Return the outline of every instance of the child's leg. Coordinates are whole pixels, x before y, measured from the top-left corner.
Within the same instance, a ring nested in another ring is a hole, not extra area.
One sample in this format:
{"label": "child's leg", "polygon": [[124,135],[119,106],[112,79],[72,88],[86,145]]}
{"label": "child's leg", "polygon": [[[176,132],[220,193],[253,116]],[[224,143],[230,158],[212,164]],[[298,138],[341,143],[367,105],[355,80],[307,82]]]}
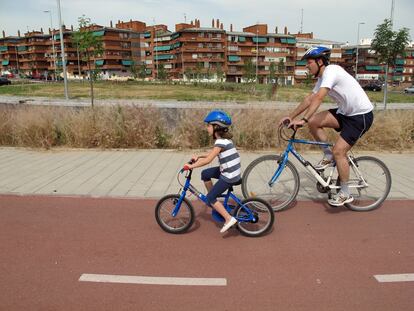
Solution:
{"label": "child's leg", "polygon": [[211,190],[207,195],[207,200],[210,205],[225,219],[226,223],[231,219],[231,216],[227,211],[221,202],[217,200],[217,196],[218,197],[227,190],[230,186],[230,185],[221,179],[218,179],[218,180],[214,185]]}
{"label": "child's leg", "polygon": [[201,176],[201,178],[204,182],[207,192],[210,192],[213,186],[213,184],[211,180],[212,178],[219,179],[220,175],[220,171],[219,167],[210,167],[212,168],[208,168],[202,171]]}

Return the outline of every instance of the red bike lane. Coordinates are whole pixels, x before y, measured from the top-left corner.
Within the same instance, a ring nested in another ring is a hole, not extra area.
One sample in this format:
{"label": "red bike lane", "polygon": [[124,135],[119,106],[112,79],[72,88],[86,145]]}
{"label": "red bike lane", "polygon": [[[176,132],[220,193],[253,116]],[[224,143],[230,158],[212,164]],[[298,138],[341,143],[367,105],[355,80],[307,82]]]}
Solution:
{"label": "red bike lane", "polygon": [[[72,197],[20,196],[0,196],[0,266],[1,270],[0,303],[3,310],[277,310],[411,310],[414,305],[414,282],[379,283],[373,276],[380,274],[414,273],[414,201],[387,201],[377,210],[366,213],[351,212],[343,208],[333,209],[320,202],[298,202],[294,208],[276,214],[274,230],[263,238],[246,238],[233,229],[223,236],[219,232],[219,226],[212,221],[208,208],[195,203],[197,219],[190,231],[182,235],[167,234],[158,227],[154,217],[155,200]],[[226,280],[226,286],[157,285],[79,282],[82,274],[101,274],[131,276],[202,278],[220,278]]]}

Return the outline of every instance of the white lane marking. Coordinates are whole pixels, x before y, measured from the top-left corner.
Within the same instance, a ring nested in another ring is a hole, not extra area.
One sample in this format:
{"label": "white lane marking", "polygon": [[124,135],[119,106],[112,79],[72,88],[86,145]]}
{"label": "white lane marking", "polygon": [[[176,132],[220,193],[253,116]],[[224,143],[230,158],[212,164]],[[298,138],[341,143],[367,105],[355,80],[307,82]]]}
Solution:
{"label": "white lane marking", "polygon": [[406,274],[390,274],[378,275],[374,275],[374,276],[378,282],[405,282],[414,281],[414,273],[408,273]]}
{"label": "white lane marking", "polygon": [[79,279],[79,281],[84,282],[93,282],[116,283],[138,284],[159,285],[173,285],[196,286],[226,286],[228,281],[224,278],[194,278],[172,277],[160,277],[138,276],[116,275],[90,274],[82,274]]}

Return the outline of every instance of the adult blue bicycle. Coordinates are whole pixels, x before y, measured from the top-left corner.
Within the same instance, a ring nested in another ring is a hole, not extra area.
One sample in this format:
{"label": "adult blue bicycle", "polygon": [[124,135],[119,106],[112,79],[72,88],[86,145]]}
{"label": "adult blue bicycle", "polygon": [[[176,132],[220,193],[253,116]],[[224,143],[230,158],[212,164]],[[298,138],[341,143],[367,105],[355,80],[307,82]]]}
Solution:
{"label": "adult blue bicycle", "polygon": [[[290,206],[294,201],[298,193],[300,185],[300,178],[296,168],[289,159],[289,153],[293,155],[316,180],[316,188],[321,193],[327,193],[329,198],[340,190],[340,183],[335,165],[323,170],[318,170],[295,149],[295,144],[303,144],[319,146],[333,146],[329,143],[299,139],[295,138],[297,131],[293,129],[291,135],[286,133],[287,129],[286,125],[280,125],[278,132],[279,138],[288,142],[286,149],[281,155],[270,154],[258,158],[249,164],[243,175],[242,192],[245,197],[259,197],[268,201],[274,211],[280,211]],[[377,158],[370,156],[355,157],[351,151],[348,157],[350,167],[349,190],[355,201],[344,205],[350,209],[356,211],[369,211],[378,208],[388,196],[391,186],[391,173],[385,164]]]}
{"label": "adult blue bicycle", "polygon": [[[184,184],[181,183],[180,178],[184,171],[180,170],[177,176],[177,180],[182,187],[178,194],[170,194],[163,197],[158,201],[155,210],[155,217],[157,222],[162,229],[168,233],[177,234],[183,233],[189,230],[195,221],[194,207],[187,197],[188,194],[192,194],[201,201],[208,205],[206,196],[195,188],[191,183],[192,169],[186,171]],[[221,196],[224,200],[223,205],[230,214],[237,219],[237,229],[244,235],[254,237],[261,236],[270,231],[273,225],[275,216],[270,204],[261,198],[249,198],[241,200],[233,194],[233,187],[230,187],[226,193]],[[212,208],[212,216],[215,221],[220,222],[224,222],[224,218]]]}

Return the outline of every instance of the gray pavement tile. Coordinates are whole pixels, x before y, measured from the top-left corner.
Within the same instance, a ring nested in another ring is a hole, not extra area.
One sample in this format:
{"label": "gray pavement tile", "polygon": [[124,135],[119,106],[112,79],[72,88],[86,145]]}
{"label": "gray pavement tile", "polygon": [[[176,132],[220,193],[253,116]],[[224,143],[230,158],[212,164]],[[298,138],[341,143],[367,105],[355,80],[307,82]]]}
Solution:
{"label": "gray pavement tile", "polygon": [[[192,155],[194,151],[150,150],[68,150],[40,151],[17,148],[0,148],[0,193],[43,194],[53,194],[134,197],[158,198],[164,195],[178,192],[180,188],[176,178],[179,170]],[[392,154],[373,152],[372,154],[385,162],[392,174],[393,182],[389,198],[396,199],[414,199],[414,159],[413,154]],[[313,200],[326,199],[326,195],[316,191],[316,180],[292,157],[291,162],[298,168],[301,179],[301,187],[297,199]],[[244,170],[250,162],[262,155],[272,153],[271,151],[263,152],[253,152],[241,151],[242,166]],[[194,170],[192,182],[195,187],[205,193],[204,185],[200,178],[202,168]],[[321,153],[317,152],[304,153],[305,158],[312,162],[317,162],[321,157]],[[235,194],[241,196],[241,187],[235,187]]]}

